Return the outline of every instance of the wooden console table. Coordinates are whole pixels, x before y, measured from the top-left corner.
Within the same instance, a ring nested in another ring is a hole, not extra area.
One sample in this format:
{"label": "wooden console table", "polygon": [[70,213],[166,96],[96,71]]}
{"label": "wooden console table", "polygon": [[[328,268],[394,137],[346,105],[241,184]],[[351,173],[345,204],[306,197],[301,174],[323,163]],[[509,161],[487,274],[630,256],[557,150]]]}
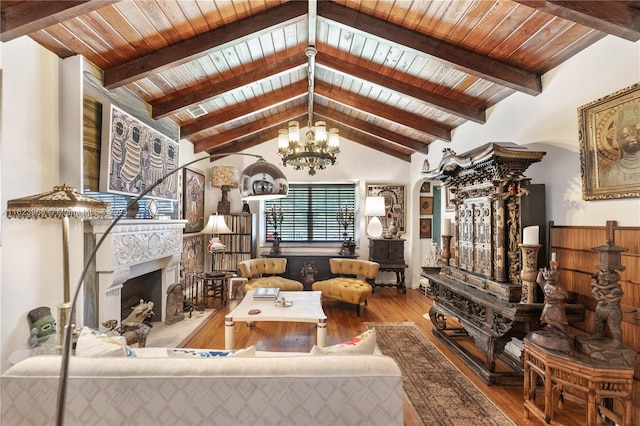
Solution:
{"label": "wooden console table", "polygon": [[405,269],[409,266],[405,263],[404,256],[404,239],[396,238],[369,238],[369,260],[380,264],[379,272],[394,272],[396,276],[396,283],[381,283],[376,281],[372,285],[374,292],[376,287],[395,287],[403,293],[406,293],[405,274]]}
{"label": "wooden console table", "polygon": [[[530,413],[548,424],[557,424],[553,419],[555,411],[561,408],[561,400],[565,398],[573,398],[586,404],[587,416],[587,426],[600,425],[599,416],[604,416],[623,426],[632,426],[632,408],[633,367],[614,366],[604,363],[596,363],[588,359],[576,358],[564,353],[543,348],[524,338],[524,398],[525,418],[529,419]],[[538,407],[535,402],[539,378],[543,384],[544,394],[544,410]],[[621,414],[614,412],[611,407],[613,400],[621,404],[624,410]]]}
{"label": "wooden console table", "polygon": [[325,280],[334,277],[330,270],[329,263],[329,258],[357,258],[359,254],[349,255],[344,255],[329,253],[314,253],[308,252],[272,254],[269,252],[261,252],[260,256],[270,258],[287,258],[287,263],[286,270],[283,277],[299,281],[304,285],[304,290],[310,290],[314,281]]}

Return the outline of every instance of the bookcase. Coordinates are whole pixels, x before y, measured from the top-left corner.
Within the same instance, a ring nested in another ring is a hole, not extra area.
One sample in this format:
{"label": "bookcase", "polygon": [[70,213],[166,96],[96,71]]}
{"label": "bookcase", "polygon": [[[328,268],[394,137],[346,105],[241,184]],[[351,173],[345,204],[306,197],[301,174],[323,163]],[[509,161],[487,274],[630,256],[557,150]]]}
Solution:
{"label": "bookcase", "polygon": [[219,235],[220,240],[227,247],[223,254],[222,265],[222,270],[231,271],[237,271],[238,267],[238,263],[256,257],[256,214],[228,214],[223,216],[227,225],[232,230],[232,234],[223,234]]}

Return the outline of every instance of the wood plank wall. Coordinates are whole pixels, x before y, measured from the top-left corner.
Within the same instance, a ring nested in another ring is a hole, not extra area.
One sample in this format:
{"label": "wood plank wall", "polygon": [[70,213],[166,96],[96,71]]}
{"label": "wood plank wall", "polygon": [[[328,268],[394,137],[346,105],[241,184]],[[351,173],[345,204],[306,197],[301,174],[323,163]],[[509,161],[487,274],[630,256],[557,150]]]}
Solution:
{"label": "wood plank wall", "polygon": [[[640,424],[640,259],[640,227],[619,227],[615,221],[608,221],[602,226],[559,226],[550,221],[549,230],[549,253],[555,252],[560,270],[559,282],[563,284],[573,297],[572,302],[583,304],[586,308],[584,322],[571,324],[576,333],[590,333],[594,332],[596,300],[591,293],[592,275],[599,271],[595,265],[600,262],[598,252],[592,249],[606,244],[607,239],[611,239],[613,244],[627,249],[621,256],[621,262],[626,270],[620,272],[619,282],[624,293],[620,303],[623,311],[622,332],[622,343],[637,352],[634,379],[634,414],[635,424]],[[548,266],[548,260],[544,264],[540,267]]]}

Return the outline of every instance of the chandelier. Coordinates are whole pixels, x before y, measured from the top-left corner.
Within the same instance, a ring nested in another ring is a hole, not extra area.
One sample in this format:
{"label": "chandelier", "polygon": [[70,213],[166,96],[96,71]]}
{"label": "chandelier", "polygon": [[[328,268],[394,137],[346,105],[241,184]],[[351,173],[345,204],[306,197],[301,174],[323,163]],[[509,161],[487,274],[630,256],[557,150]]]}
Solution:
{"label": "chandelier", "polygon": [[337,128],[327,129],[325,121],[318,121],[312,126],[313,118],[314,68],[316,49],[309,47],[304,51],[308,58],[308,122],[307,131],[303,141],[300,136],[300,127],[298,121],[289,121],[287,129],[280,129],[278,137],[278,154],[282,158],[283,166],[291,165],[296,170],[300,170],[309,166],[309,175],[315,175],[317,169],[324,170],[326,166],[335,164],[339,149],[339,133]]}

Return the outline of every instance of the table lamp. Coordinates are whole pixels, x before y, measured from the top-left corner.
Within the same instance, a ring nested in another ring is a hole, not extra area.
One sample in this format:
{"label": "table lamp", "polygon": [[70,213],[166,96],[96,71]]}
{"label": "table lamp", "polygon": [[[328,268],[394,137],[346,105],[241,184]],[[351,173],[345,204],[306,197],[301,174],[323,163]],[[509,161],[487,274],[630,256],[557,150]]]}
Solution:
{"label": "table lamp", "polygon": [[366,197],[365,204],[365,216],[371,216],[367,228],[367,234],[373,238],[378,238],[382,236],[383,231],[383,227],[381,222],[379,216],[385,215],[385,201],[384,197],[378,196],[373,197]]}
{"label": "table lamp", "polygon": [[222,272],[223,255],[226,247],[219,239],[218,235],[225,234],[231,234],[232,232],[228,227],[223,216],[217,214],[215,215],[211,215],[206,226],[201,232],[205,234],[212,234],[212,237],[208,244],[207,249],[212,255],[212,272]]}
{"label": "table lamp", "polygon": [[233,166],[227,165],[218,165],[211,168],[211,186],[215,188],[220,188],[222,192],[222,199],[218,202],[217,213],[220,214],[230,214],[230,202],[228,199],[228,194],[230,189],[238,187],[239,173],[238,169]]}

